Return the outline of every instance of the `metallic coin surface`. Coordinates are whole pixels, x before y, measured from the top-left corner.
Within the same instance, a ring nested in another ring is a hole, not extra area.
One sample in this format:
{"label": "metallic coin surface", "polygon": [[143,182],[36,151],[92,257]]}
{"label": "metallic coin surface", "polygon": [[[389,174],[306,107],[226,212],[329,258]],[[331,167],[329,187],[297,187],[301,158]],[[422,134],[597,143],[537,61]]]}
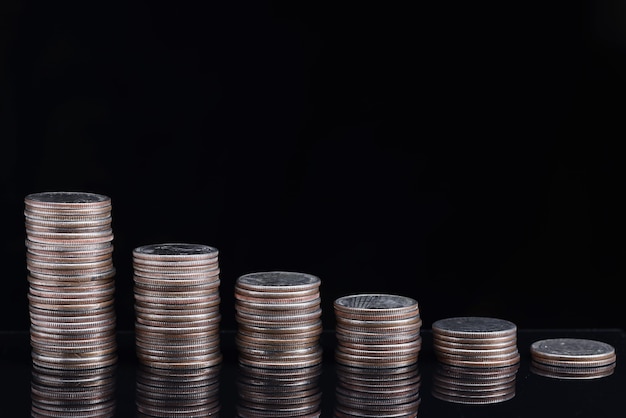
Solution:
{"label": "metallic coin surface", "polygon": [[607,360],[612,362],[616,356],[614,347],[604,342],[586,339],[574,338],[556,338],[552,339],[546,339],[533,342],[530,347],[531,354],[538,362],[540,359],[556,361],[584,362],[595,361],[602,361]]}
{"label": "metallic coin surface", "polygon": [[437,320],[432,325],[433,334],[465,338],[477,338],[500,337],[511,336],[515,335],[517,331],[517,327],[513,322],[506,320],[497,318],[468,316],[469,317],[456,317]]}
{"label": "metallic coin surface", "polygon": [[206,259],[210,259],[218,256],[218,250],[215,248],[204,244],[184,243],[163,243],[161,244],[151,244],[138,247],[133,250],[133,255],[137,258],[147,258],[152,259],[156,258],[160,260],[167,261],[174,259],[183,259],[188,258],[192,259],[197,258]]}
{"label": "metallic coin surface", "polygon": [[303,291],[319,287],[321,282],[320,278],[314,275],[300,272],[280,271],[267,271],[250,273],[241,276],[237,279],[236,286],[241,289],[271,292],[276,291],[282,292],[289,291]]}
{"label": "metallic coin surface", "polygon": [[418,310],[418,304],[416,300],[402,295],[380,294],[355,294],[337,298],[334,303],[335,309],[340,311],[355,312],[365,312],[372,311],[372,313],[388,313],[392,314],[395,313],[410,312]]}

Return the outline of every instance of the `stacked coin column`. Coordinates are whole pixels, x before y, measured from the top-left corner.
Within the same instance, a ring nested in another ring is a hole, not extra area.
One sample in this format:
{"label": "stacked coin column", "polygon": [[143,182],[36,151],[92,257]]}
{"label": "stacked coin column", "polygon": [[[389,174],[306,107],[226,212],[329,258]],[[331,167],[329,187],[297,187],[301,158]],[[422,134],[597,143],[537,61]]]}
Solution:
{"label": "stacked coin column", "polygon": [[235,288],[236,318],[238,326],[236,340],[239,356],[239,369],[237,413],[239,417],[315,417],[320,415],[321,393],[318,380],[321,371],[322,351],[319,339],[322,332],[320,294],[320,279],[313,275],[295,272],[274,271],[245,274],[237,279]]}
{"label": "stacked coin column", "polygon": [[112,260],[113,238],[111,223],[111,200],[108,196],[82,192],[41,192],[25,196],[26,257],[29,287],[28,296],[29,305],[31,352],[33,365],[32,392],[32,416],[78,416],[86,412],[94,416],[112,414],[115,408],[114,390],[114,372],[117,360],[116,319],[114,307],[115,271]]}
{"label": "stacked coin column", "polygon": [[433,396],[444,401],[463,404],[492,404],[512,399],[515,395],[515,381],[520,359],[520,355],[517,348],[517,328],[515,324],[504,319],[484,317],[454,317],[435,321],[432,325],[434,353],[439,363],[434,374],[432,392]]}
{"label": "stacked coin column", "polygon": [[421,380],[417,364],[421,345],[421,320],[417,300],[403,296],[382,294],[356,294],[339,298],[334,301],[337,345],[335,352],[337,375],[335,415],[343,417],[362,417],[366,416],[387,417],[416,417],[421,398],[419,391]]}
{"label": "stacked coin column", "polygon": [[209,416],[219,413],[220,405],[216,392],[218,388],[216,381],[222,359],[220,344],[220,310],[218,250],[206,245],[182,243],[164,243],[137,247],[133,251],[136,353],[140,364],[137,385],[137,405],[139,416]]}
{"label": "stacked coin column", "polygon": [[577,338],[552,338],[535,341],[530,345],[531,362],[530,369],[533,373],[541,376],[564,380],[595,379],[610,376],[615,370],[617,357],[615,349],[612,345],[601,341]]}

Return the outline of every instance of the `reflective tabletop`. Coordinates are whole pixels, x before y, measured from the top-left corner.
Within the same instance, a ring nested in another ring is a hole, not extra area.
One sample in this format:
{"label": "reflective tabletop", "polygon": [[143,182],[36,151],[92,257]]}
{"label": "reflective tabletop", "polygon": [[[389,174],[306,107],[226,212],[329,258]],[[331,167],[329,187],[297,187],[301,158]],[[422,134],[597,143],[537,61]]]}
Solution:
{"label": "reflective tabletop", "polygon": [[[0,352],[2,417],[46,416],[38,413],[38,405],[49,405],[57,417],[95,416],[112,417],[169,416],[218,416],[227,417],[246,416],[364,416],[391,416],[389,411],[397,411],[395,416],[444,417],[592,417],[596,418],[626,416],[626,373],[621,363],[621,355],[626,349],[626,333],[618,329],[571,330],[567,329],[518,330],[517,343],[521,359],[514,373],[483,386],[484,380],[441,371],[441,365],[433,349],[432,330],[422,329],[423,339],[416,368],[404,370],[400,384],[397,376],[372,373],[366,376],[353,374],[335,362],[334,351],[337,342],[333,330],[322,333],[323,363],[313,375],[296,370],[290,373],[256,375],[239,364],[234,331],[222,331],[220,335],[223,360],[209,372],[185,374],[180,372],[165,374],[145,369],[136,361],[134,333],[118,331],[118,360],[113,371],[100,381],[95,376],[92,383],[111,395],[109,402],[102,413],[62,412],[57,389],[46,392],[44,381],[32,365],[29,332],[0,332]],[[616,366],[611,373],[602,377],[585,379],[563,379],[539,375],[531,369],[531,344],[538,340],[562,337],[592,339],[613,345],[617,355]],[[467,397],[467,393],[482,393],[485,401],[476,400],[476,396]],[[253,415],[256,407],[264,411],[264,415]]]}

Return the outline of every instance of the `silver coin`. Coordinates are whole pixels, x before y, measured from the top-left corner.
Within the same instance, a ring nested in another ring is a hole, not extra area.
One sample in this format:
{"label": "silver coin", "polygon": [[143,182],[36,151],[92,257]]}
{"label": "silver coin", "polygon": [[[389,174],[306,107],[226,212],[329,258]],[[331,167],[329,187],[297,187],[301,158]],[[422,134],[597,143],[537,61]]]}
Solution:
{"label": "silver coin", "polygon": [[147,258],[152,259],[157,258],[165,261],[175,259],[212,258],[218,256],[218,249],[208,245],[189,243],[163,243],[159,244],[151,244],[138,247],[133,250],[133,255],[138,258]]}
{"label": "silver coin", "polygon": [[615,349],[612,345],[604,342],[594,340],[575,338],[556,338],[552,339],[546,339],[533,342],[530,347],[531,355],[536,358],[558,361],[562,360],[567,361],[583,362],[598,361],[614,358],[616,354]]}
{"label": "silver coin", "polygon": [[237,278],[236,286],[245,289],[253,291],[290,291],[307,290],[319,286],[321,282],[320,278],[314,275],[300,272],[276,271],[269,271],[265,272],[260,272],[248,273]]}
{"label": "silver coin", "polygon": [[432,330],[434,334],[440,334],[454,337],[477,338],[502,337],[516,334],[517,330],[517,326],[512,322],[504,319],[485,317],[467,316],[469,317],[455,317],[437,320],[432,325]]}
{"label": "silver coin", "polygon": [[95,205],[101,205],[106,204],[111,201],[109,197],[101,194],[87,192],[67,191],[53,191],[49,192],[40,192],[29,194],[24,199],[29,203],[35,205],[39,203],[44,204],[48,204],[64,206],[65,203],[70,206],[74,204],[78,205],[82,204]]}
{"label": "silver coin", "polygon": [[416,300],[412,298],[400,295],[382,294],[357,294],[341,297],[335,300],[334,305],[337,310],[355,311],[372,310],[381,313],[399,311],[414,310],[418,309],[418,304]]}

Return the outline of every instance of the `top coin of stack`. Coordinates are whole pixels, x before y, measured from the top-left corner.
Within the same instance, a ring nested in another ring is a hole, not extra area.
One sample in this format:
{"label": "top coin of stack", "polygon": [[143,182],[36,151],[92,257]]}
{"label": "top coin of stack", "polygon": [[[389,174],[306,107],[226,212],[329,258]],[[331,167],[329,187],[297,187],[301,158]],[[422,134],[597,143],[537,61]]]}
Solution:
{"label": "top coin of stack", "polygon": [[115,285],[114,281],[115,269],[112,262],[113,238],[111,223],[111,200],[107,196],[84,192],[42,192],[27,195],[25,199],[26,255],[29,286],[28,300],[31,326],[30,331],[33,365],[39,371],[65,378],[70,373],[73,379],[87,378],[91,370],[114,366],[117,358],[116,347],[114,299]]}
{"label": "top coin of stack", "polygon": [[221,317],[220,310],[218,250],[207,245],[182,243],[165,243],[140,246],[133,250],[136,346],[138,359],[146,366],[164,369],[197,368],[216,366],[220,364],[222,358],[219,331]]}
{"label": "top coin of stack", "polygon": [[616,352],[613,346],[605,342],[576,338],[555,338],[536,341],[531,345],[530,350],[532,360],[531,369],[535,374],[560,379],[593,379],[611,375],[614,371],[616,363]]}
{"label": "top coin of stack", "polygon": [[336,334],[338,341],[335,354],[336,361],[342,365],[358,367],[401,367],[408,366],[417,362],[422,340],[420,333],[422,323],[417,301],[405,296],[381,294],[357,294],[341,297],[335,300],[334,305],[336,320]]}

